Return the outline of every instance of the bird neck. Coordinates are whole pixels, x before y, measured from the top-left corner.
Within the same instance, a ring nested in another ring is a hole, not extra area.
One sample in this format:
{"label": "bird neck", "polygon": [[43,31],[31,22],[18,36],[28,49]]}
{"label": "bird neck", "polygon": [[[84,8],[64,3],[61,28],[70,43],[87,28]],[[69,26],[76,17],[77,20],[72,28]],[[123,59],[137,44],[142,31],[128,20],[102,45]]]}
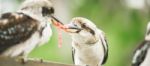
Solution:
{"label": "bird neck", "polygon": [[71,39],[74,39],[72,40],[79,44],[83,44],[90,45],[96,44],[99,40],[95,37],[93,37],[87,38],[89,37],[85,38],[79,37],[75,37]]}

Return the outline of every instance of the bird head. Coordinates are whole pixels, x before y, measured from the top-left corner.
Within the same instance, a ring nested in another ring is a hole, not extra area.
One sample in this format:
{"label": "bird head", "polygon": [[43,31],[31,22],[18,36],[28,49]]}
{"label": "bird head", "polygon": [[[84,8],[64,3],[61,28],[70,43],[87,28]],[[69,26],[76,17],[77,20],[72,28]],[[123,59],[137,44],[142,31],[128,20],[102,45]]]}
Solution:
{"label": "bird head", "polygon": [[[49,21],[53,23],[55,19],[55,22],[58,22],[62,24],[59,20],[54,17],[54,11],[55,13],[54,8],[52,2],[49,0],[25,0],[22,4],[19,10],[18,11],[24,12],[30,15],[31,16],[32,16],[37,19],[40,20],[41,18],[41,21],[43,17],[43,20]],[[51,20],[52,19],[54,20]]]}
{"label": "bird head", "polygon": [[147,29],[145,39],[146,40],[150,41],[150,21],[147,26]]}
{"label": "bird head", "polygon": [[81,17],[76,17],[71,20],[70,24],[65,25],[67,28],[66,32],[68,32],[72,37],[74,41],[79,42],[77,41],[81,42],[86,43],[91,43],[91,44],[97,41],[97,29],[95,24],[91,21],[85,18]]}

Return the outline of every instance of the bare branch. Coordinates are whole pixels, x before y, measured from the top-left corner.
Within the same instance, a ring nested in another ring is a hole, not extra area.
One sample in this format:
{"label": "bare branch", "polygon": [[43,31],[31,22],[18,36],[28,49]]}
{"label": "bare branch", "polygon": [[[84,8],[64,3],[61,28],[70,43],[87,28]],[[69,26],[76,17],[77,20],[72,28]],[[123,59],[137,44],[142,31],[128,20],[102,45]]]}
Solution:
{"label": "bare branch", "polygon": [[17,60],[19,59],[15,59],[6,57],[0,57],[0,66],[76,66],[74,65],[64,64],[52,62],[43,62],[35,60],[29,60],[24,63],[25,64],[21,63],[22,62]]}

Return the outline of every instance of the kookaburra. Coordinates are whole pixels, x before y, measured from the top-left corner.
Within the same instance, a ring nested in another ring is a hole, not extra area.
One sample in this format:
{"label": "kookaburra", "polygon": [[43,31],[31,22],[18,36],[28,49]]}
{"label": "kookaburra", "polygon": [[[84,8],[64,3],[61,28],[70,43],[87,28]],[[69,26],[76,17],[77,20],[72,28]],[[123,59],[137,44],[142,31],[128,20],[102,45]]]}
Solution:
{"label": "kookaburra", "polygon": [[73,60],[75,64],[75,65],[88,66],[100,66],[106,62],[107,61],[108,53],[108,48],[107,41],[106,39],[103,31],[97,28],[95,24],[91,21],[85,18],[81,17],[76,17],[72,19],[70,24],[64,25],[67,27],[66,32],[67,32],[72,36],[72,40],[73,54],[72,53],[73,57]]}
{"label": "kookaburra", "polygon": [[50,23],[55,20],[57,20],[54,22],[60,22],[53,16],[54,12],[54,9],[50,0],[25,0],[22,4],[18,11],[14,12],[12,12],[1,14],[0,19],[0,55],[4,56],[13,57],[23,56],[26,57],[31,51],[32,50],[36,47],[43,44],[48,41],[52,34],[52,29],[51,31]]}
{"label": "kookaburra", "polygon": [[149,21],[147,28],[146,37],[145,35],[145,40],[141,43],[139,47],[137,47],[137,49],[135,51],[132,61],[132,66],[150,66],[150,23]]}

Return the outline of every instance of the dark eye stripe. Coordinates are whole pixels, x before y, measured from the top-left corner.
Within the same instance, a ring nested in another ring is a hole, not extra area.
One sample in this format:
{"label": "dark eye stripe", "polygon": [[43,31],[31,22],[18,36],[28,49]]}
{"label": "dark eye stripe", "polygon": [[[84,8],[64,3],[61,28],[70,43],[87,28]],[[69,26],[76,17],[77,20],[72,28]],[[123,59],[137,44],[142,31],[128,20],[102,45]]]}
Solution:
{"label": "dark eye stripe", "polygon": [[84,22],[81,26],[83,28],[87,28]]}
{"label": "dark eye stripe", "polygon": [[85,23],[83,23],[81,27],[84,29],[85,29],[91,33],[92,35],[96,35],[95,34],[94,30],[93,30],[85,25]]}
{"label": "dark eye stripe", "polygon": [[91,34],[94,35],[95,35],[95,32],[91,29],[89,28]]}

